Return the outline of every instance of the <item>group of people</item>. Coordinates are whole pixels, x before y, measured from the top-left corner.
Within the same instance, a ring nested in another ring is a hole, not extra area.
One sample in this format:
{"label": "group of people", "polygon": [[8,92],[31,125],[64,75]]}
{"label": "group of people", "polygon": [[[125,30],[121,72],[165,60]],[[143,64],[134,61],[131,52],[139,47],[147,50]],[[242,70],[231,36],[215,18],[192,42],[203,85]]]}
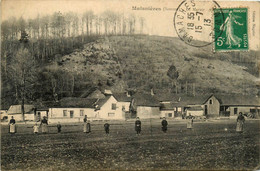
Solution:
{"label": "group of people", "polygon": [[[47,133],[48,131],[48,120],[45,118],[47,117],[43,117],[39,126],[36,121],[35,125],[33,127],[33,132],[36,134],[40,133],[39,132],[39,127],[41,127],[42,134],[43,133]],[[243,131],[245,119],[242,113],[240,112],[238,118],[237,116],[237,120],[236,131],[241,133]],[[87,119],[87,115],[86,114],[83,120],[84,124],[83,125],[83,132],[86,133],[90,133],[91,131],[91,126]],[[9,122],[9,133],[13,134],[16,133],[16,129],[15,120],[12,115],[12,117]],[[135,130],[137,135],[140,135],[141,131],[141,122],[139,117],[137,117],[135,123]],[[189,115],[186,119],[187,119],[187,129],[192,129],[193,127],[193,116]],[[167,131],[168,122],[167,121],[165,117],[164,117],[161,123],[162,129],[162,130],[165,134]],[[104,129],[107,136],[108,134],[109,136],[110,124],[106,122],[104,125]],[[57,127],[57,132],[60,133],[61,131],[62,126],[61,126],[60,122],[58,122]]]}
{"label": "group of people", "polygon": [[[36,134],[40,133],[39,132],[39,127],[41,127],[42,131],[42,133],[47,133],[48,131],[48,121],[45,116],[44,118],[43,116],[43,120],[42,118],[40,125],[37,124],[37,121],[33,127],[33,132]],[[17,132],[16,123],[16,122],[13,116],[12,116],[9,122],[9,133],[14,134]],[[60,132],[59,130],[61,130],[61,126],[59,122],[57,126],[58,127],[58,132]]]}

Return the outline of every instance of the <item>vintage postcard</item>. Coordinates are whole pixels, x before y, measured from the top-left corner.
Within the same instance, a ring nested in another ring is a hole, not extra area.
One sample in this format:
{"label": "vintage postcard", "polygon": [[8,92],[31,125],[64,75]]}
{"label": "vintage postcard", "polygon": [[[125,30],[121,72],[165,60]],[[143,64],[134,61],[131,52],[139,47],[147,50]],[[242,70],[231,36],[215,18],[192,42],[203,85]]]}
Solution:
{"label": "vintage postcard", "polygon": [[202,0],[39,0],[1,0],[1,103],[0,107],[1,131],[1,170],[160,170],[260,170],[260,149],[259,145],[260,133],[259,125],[260,117],[260,82],[259,11],[260,5],[259,1]]}

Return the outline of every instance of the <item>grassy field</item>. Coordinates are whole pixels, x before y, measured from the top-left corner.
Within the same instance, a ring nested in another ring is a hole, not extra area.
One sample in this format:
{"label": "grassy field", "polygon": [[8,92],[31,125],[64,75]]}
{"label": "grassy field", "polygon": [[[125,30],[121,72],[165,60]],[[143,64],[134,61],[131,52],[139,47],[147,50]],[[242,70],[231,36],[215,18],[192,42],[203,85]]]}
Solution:
{"label": "grassy field", "polygon": [[184,122],[168,121],[169,125],[167,134],[163,134],[161,130],[159,121],[143,122],[141,135],[137,136],[134,131],[134,121],[129,122],[111,123],[110,132],[110,136],[105,135],[103,127],[104,122],[92,122],[92,132],[89,134],[83,134],[83,126],[79,124],[63,125],[61,134],[57,134],[55,125],[50,125],[48,134],[33,135],[31,125],[18,125],[18,130],[17,134],[13,135],[8,134],[8,125],[2,125],[1,132],[1,164],[2,170],[12,170],[16,169],[27,170],[76,170],[99,169],[185,169],[244,169],[251,170],[257,167],[259,163],[259,140],[260,136],[259,121],[247,120],[244,133],[240,134],[235,132],[235,121],[230,120],[226,121],[201,122],[194,122],[194,130],[187,130]]}

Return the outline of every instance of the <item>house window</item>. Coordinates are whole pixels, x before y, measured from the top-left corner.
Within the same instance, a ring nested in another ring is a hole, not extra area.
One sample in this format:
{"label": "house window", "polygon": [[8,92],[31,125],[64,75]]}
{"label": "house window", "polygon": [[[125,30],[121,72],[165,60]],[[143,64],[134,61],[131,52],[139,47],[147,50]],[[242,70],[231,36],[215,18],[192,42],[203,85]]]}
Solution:
{"label": "house window", "polygon": [[112,110],[116,110],[116,104],[114,103],[112,103]]}
{"label": "house window", "polygon": [[168,117],[172,117],[172,113],[168,113]]}
{"label": "house window", "polygon": [[234,114],[237,114],[238,110],[238,108],[234,108]]}
{"label": "house window", "polygon": [[84,110],[80,110],[80,116],[84,116]]}
{"label": "house window", "polygon": [[63,110],[63,116],[66,117],[67,115],[67,110]]}
{"label": "house window", "polygon": [[108,113],[108,117],[114,117],[115,113]]}
{"label": "house window", "polygon": [[213,104],[213,102],[210,98],[209,103],[209,104]]}
{"label": "house window", "polygon": [[70,118],[73,118],[74,116],[74,111],[70,111]]}
{"label": "house window", "polygon": [[122,111],[125,111],[125,105],[122,105]]}

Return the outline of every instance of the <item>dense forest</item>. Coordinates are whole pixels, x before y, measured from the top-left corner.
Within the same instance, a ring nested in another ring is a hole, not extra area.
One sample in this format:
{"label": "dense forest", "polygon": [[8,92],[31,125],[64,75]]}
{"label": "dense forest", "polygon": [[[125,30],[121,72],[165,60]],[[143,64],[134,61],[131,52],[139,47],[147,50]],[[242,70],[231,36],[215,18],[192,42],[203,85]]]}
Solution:
{"label": "dense forest", "polygon": [[110,89],[114,92],[133,91],[141,91],[150,92],[152,88],[157,94],[187,94],[194,95],[208,93],[234,93],[255,95],[260,93],[255,81],[259,74],[259,69],[257,52],[253,51],[242,53],[238,52],[222,53],[212,53],[212,47],[197,48],[189,46],[179,39],[171,37],[149,36],[145,34],[147,29],[144,18],[131,15],[127,15],[106,11],[101,14],[95,14],[91,11],[87,11],[82,15],[71,12],[63,14],[58,12],[51,15],[39,16],[33,19],[11,18],[2,22],[1,31],[1,80],[1,108],[7,108],[12,104],[19,104],[23,103],[38,104],[44,101],[53,102],[58,101],[64,97],[78,97],[94,88],[105,89]]}
{"label": "dense forest", "polygon": [[[71,88],[70,81],[75,82],[77,75],[62,72],[58,70],[52,71],[44,67],[56,61],[61,57],[72,52],[76,49],[82,49],[85,44],[94,41],[103,36],[120,35],[144,34],[145,24],[144,18],[131,15],[126,15],[110,11],[106,11],[101,14],[95,14],[91,11],[87,11],[83,14],[79,14],[72,12],[64,13],[56,12],[51,15],[39,16],[33,19],[18,18],[13,17],[6,20],[1,23],[1,65],[2,91],[1,95],[3,108],[7,106],[11,103],[19,103],[24,100],[28,103],[37,100],[57,100],[57,96],[56,89],[62,88],[62,92],[73,96],[74,88]],[[68,79],[68,74],[70,75]]]}

